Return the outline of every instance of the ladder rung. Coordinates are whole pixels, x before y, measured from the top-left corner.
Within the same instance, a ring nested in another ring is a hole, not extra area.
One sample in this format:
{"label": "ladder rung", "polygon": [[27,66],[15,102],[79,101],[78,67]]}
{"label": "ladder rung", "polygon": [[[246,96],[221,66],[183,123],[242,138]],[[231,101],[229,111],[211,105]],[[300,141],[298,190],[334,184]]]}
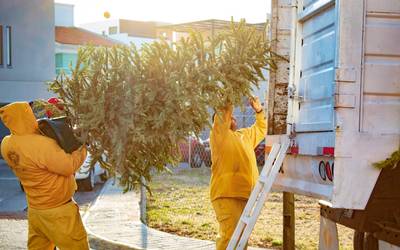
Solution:
{"label": "ladder rung", "polygon": [[244,216],[246,217],[241,218],[241,220],[244,224],[248,225],[249,221],[250,221],[250,217],[248,216]]}
{"label": "ladder rung", "polygon": [[259,182],[264,183],[262,184],[266,183],[267,179],[267,176],[260,176],[259,178]]}
{"label": "ladder rung", "polygon": [[[235,249],[242,250],[246,244],[254,227],[268,194],[272,187],[274,181],[282,164],[290,142],[287,140],[282,144],[274,144],[270,154],[267,159],[261,174],[256,185],[252,191],[245,208],[241,215],[240,222],[236,227],[234,232],[228,245],[227,250],[233,250]],[[243,226],[244,223],[247,226]]]}

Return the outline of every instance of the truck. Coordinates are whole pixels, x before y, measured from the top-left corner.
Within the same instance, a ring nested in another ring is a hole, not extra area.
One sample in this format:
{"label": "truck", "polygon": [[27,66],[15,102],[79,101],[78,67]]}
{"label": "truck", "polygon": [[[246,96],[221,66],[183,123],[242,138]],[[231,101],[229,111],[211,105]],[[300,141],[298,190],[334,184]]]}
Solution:
{"label": "truck", "polygon": [[266,149],[284,136],[290,138],[290,146],[288,152],[274,185],[275,190],[310,196],[320,200],[321,225],[320,240],[320,249],[337,249],[337,223],[354,229],[354,249],[393,249],[400,246],[400,166],[391,166],[381,170],[372,165],[384,159],[400,148],[400,0],[272,0],[270,31],[274,50],[280,55],[288,59],[277,62],[278,69],[270,74],[266,103],[268,112],[267,116],[269,128],[266,143]]}

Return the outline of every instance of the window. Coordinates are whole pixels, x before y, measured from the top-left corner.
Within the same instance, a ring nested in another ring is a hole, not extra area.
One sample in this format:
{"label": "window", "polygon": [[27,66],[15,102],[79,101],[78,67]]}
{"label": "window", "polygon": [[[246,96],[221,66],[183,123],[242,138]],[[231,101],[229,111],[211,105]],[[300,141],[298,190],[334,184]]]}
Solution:
{"label": "window", "polygon": [[0,66],[3,66],[3,27],[4,26],[0,25]]}
{"label": "window", "polygon": [[117,34],[118,32],[118,27],[116,26],[113,26],[109,27],[109,33],[108,31],[109,35]]}
{"label": "window", "polygon": [[7,66],[12,66],[12,33],[11,26],[6,26],[6,50],[7,54],[6,59]]}

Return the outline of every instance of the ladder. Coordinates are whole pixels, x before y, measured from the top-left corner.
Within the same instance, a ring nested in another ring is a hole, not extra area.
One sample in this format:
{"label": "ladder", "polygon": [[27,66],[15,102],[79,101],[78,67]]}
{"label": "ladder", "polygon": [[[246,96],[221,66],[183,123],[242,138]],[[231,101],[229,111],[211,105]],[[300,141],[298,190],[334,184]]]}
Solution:
{"label": "ladder", "polygon": [[287,152],[289,145],[289,140],[285,139],[284,143],[275,143],[272,147],[256,185],[252,191],[248,201],[228,245],[227,250],[242,250],[246,245],[251,233],[260,214],[262,208],[274,182],[280,169]]}

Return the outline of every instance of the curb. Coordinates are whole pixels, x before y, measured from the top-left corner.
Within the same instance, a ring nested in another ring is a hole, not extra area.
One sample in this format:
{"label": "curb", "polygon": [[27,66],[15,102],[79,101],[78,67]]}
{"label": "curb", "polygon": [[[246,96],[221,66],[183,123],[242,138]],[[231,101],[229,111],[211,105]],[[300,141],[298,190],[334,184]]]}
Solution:
{"label": "curb", "polygon": [[87,211],[84,215],[82,219],[85,226],[86,231],[88,235],[88,239],[89,243],[91,249],[102,250],[144,250],[141,248],[139,248],[135,246],[132,246],[128,244],[124,244],[119,242],[108,239],[97,234],[93,232],[86,226],[86,222],[89,217],[92,208],[94,208],[97,204],[99,199],[104,196],[106,188],[113,180],[109,178],[104,184],[100,193],[96,198],[94,202],[89,207]]}
{"label": "curb", "polygon": [[[131,242],[125,243],[110,239],[93,232],[89,227],[88,223],[87,223],[91,213],[98,204],[100,199],[107,195],[106,191],[109,186],[115,184],[114,180],[108,179],[104,184],[99,194],[94,201],[88,208],[86,213],[82,216],[82,220],[84,224],[88,237],[89,244],[91,249],[96,250],[145,250],[168,249],[183,250],[182,247],[170,247],[166,248],[161,245],[154,248],[156,246],[148,247],[147,244],[143,245],[137,245]],[[139,221],[134,221],[134,224],[142,229],[145,235],[155,233],[153,232],[161,233],[160,239],[167,237],[174,236],[176,241],[179,238],[184,238],[188,239],[187,237],[179,236],[160,231],[156,229],[150,228],[146,225]],[[215,242],[210,242],[203,246],[204,241],[199,239],[190,239],[194,241],[183,247],[183,249],[215,249]],[[203,241],[202,245],[196,246],[196,244],[190,245],[192,243],[196,241]],[[254,247],[248,249],[259,250],[266,250],[266,249]]]}
{"label": "curb", "polygon": [[96,234],[87,229],[86,230],[88,235],[88,239],[89,243],[91,249],[100,250],[143,250],[143,249],[117,242],[103,237]]}

